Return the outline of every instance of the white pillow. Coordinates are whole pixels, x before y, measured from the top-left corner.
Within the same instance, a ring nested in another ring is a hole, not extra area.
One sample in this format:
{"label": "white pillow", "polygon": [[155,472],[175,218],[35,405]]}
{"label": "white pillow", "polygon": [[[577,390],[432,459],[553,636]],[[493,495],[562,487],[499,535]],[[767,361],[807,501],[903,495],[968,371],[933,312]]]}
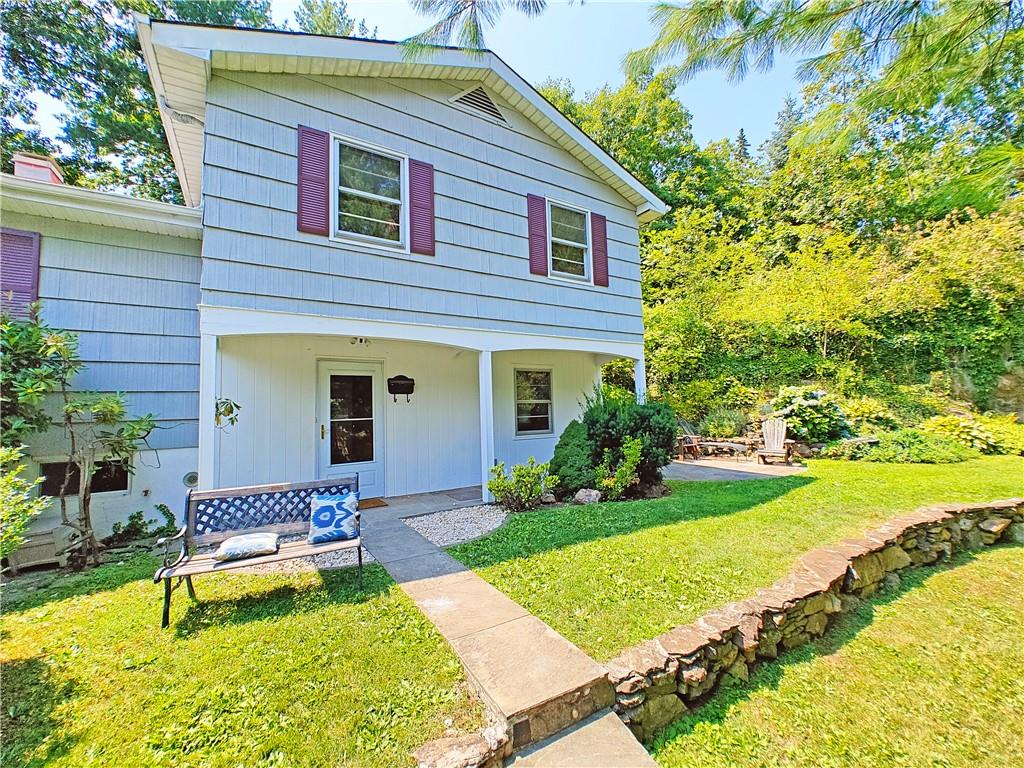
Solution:
{"label": "white pillow", "polygon": [[266,532],[239,535],[229,538],[222,542],[217,550],[212,556],[215,561],[230,561],[276,553],[279,547],[278,534]]}

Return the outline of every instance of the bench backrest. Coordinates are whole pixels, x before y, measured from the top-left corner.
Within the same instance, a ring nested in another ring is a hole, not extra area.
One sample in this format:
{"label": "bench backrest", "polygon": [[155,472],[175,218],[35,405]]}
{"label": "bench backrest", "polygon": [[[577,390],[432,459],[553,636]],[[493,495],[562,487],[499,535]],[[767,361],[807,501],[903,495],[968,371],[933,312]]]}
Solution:
{"label": "bench backrest", "polygon": [[339,494],[347,490],[358,491],[358,476],[298,483],[279,484],[201,491],[190,491],[187,498],[187,544],[191,546],[204,546],[217,543],[240,533],[267,531],[285,535],[307,532],[311,513],[311,499],[318,494]]}

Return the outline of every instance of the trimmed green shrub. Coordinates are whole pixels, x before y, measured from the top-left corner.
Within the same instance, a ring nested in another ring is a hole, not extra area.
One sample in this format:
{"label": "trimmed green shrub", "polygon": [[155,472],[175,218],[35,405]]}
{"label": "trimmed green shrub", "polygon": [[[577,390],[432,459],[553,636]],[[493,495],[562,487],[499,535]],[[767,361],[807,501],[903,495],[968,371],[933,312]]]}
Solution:
{"label": "trimmed green shrub", "polygon": [[739,436],[748,422],[746,416],[742,411],[729,408],[717,408],[710,411],[700,423],[699,428],[699,434],[703,436],[722,439]]}
{"label": "trimmed green shrub", "polygon": [[572,495],[582,488],[594,488],[596,483],[593,455],[593,447],[588,438],[586,428],[579,420],[573,420],[566,427],[559,439],[550,462],[549,471],[559,478],[559,495]]}
{"label": "trimmed green shrub", "polygon": [[490,480],[487,485],[488,489],[494,496],[497,502],[511,512],[520,512],[540,506],[542,496],[547,492],[551,492],[559,485],[559,478],[548,473],[549,467],[547,463],[537,465],[534,458],[530,457],[527,463],[512,466],[511,475],[506,475],[504,462],[500,462],[492,467]]}
{"label": "trimmed green shrub", "polygon": [[977,451],[963,446],[953,439],[933,434],[917,429],[908,428],[879,435],[879,442],[864,453],[862,457],[864,461],[883,463],[911,463],[940,464],[961,462],[979,456]]}
{"label": "trimmed green shrub", "polygon": [[628,490],[638,484],[640,480],[637,470],[640,463],[643,445],[642,441],[637,438],[627,437],[623,444],[623,460],[613,469],[610,452],[606,452],[604,459],[595,472],[598,488],[607,500],[620,500]]}
{"label": "trimmed green shrub", "polygon": [[641,485],[655,485],[661,482],[661,469],[675,457],[676,433],[676,419],[673,410],[667,404],[652,402],[637,404],[632,398],[609,397],[598,391],[594,397],[588,397],[582,420],[593,449],[592,459],[595,465],[603,461],[606,453],[610,453],[612,464],[617,465],[624,460],[623,447],[627,438],[638,438],[642,445],[638,472]]}
{"label": "trimmed green shrub", "polygon": [[811,442],[825,442],[847,436],[850,432],[849,426],[843,413],[834,399],[823,390],[812,387],[781,387],[776,398],[770,402],[773,416],[786,419],[788,433],[795,439]]}

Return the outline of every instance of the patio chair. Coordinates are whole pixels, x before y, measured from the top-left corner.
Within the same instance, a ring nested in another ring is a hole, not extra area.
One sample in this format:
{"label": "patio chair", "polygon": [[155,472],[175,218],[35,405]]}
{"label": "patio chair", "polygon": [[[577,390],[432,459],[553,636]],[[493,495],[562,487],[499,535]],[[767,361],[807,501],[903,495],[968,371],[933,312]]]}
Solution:
{"label": "patio chair", "polygon": [[767,458],[783,458],[785,462],[789,464],[793,441],[786,439],[786,421],[780,418],[766,419],[762,424],[762,434],[764,446],[756,452],[758,463],[767,464]]}

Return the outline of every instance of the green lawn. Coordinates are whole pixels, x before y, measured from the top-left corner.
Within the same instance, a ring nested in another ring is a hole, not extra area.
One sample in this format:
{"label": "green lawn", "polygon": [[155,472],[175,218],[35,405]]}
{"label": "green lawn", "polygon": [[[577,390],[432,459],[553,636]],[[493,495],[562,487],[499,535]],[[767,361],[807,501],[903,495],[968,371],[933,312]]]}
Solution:
{"label": "green lawn", "polygon": [[579,646],[601,660],[729,601],[743,598],[783,576],[802,552],[857,534],[893,516],[928,503],[985,500],[1024,495],[1024,458],[991,457],[953,465],[892,465],[849,462],[816,461],[800,476],[748,481],[673,484],[674,495],[660,500],[544,509],[513,517],[501,530],[486,538],[453,548],[452,554]]}
{"label": "green lawn", "polygon": [[52,587],[6,607],[0,625],[3,690],[0,764],[7,766],[338,766],[394,766],[411,764],[410,750],[446,732],[446,717],[462,732],[482,725],[482,708],[468,695],[458,660],[429,623],[377,565],[366,568],[367,592],[357,592],[351,571],[281,576],[228,575],[195,579],[202,606],[191,606],[183,589],[175,594],[171,628],[159,630],[161,588],[150,582],[156,561],[147,556],[61,579]]}
{"label": "green lawn", "polygon": [[652,747],[656,759],[663,768],[771,768],[793,766],[838,768],[868,766],[968,768],[1020,766],[1024,750],[1024,679],[1024,643],[1020,642],[1024,618],[1024,547],[1002,547],[980,553],[976,559],[958,558],[949,569],[915,571],[895,594],[883,594],[843,620],[828,636],[760,668],[746,685],[724,688],[709,704],[676,724]]}

